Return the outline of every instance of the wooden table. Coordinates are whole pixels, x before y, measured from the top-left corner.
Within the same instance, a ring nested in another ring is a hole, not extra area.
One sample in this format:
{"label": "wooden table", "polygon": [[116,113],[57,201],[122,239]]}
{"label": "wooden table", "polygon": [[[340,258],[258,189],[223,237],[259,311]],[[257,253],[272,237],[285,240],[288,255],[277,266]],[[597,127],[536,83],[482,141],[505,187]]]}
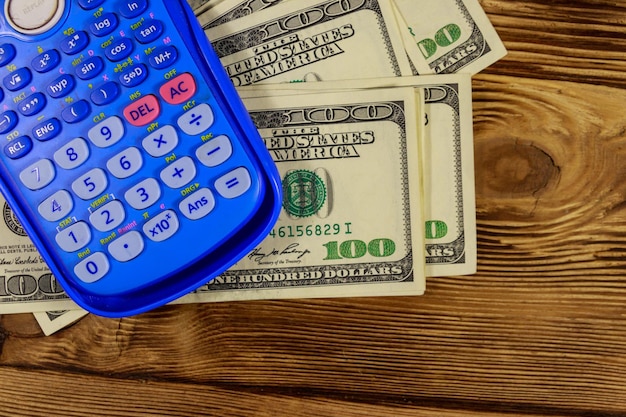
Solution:
{"label": "wooden table", "polygon": [[626,3],[606,0],[558,1],[481,0],[509,51],[508,57],[474,78],[474,106],[479,265],[477,275],[429,279],[425,297],[243,302],[167,307],[137,317],[115,320],[91,316],[52,337],[44,337],[31,315],[2,316],[0,324],[0,414],[10,416],[125,416],[129,415],[220,416],[591,416],[626,415]]}

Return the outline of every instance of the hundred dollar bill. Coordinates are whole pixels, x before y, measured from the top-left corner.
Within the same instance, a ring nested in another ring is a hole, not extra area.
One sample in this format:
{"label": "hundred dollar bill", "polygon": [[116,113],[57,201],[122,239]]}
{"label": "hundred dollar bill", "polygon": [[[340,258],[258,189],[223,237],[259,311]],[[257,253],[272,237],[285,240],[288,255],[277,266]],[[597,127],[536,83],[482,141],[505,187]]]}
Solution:
{"label": "hundred dollar bill", "polygon": [[2,195],[0,195],[0,208],[2,212],[2,219],[0,223],[0,314],[23,313],[56,309],[76,309],[77,305],[69,299],[34,246]]}
{"label": "hundred dollar bill", "polygon": [[233,83],[237,86],[266,82],[275,83],[308,80],[337,80],[355,78],[368,78],[411,75],[412,71],[390,1],[383,0],[340,1],[336,0],[300,0],[282,2],[275,6],[223,24],[205,31]]}
{"label": "hundred dollar bill", "polygon": [[284,0],[223,0],[218,4],[206,9],[200,9],[194,10],[200,23],[205,30],[251,14],[278,4]]}
{"label": "hundred dollar bill", "polygon": [[222,1],[223,0],[186,0],[196,15],[203,13]]}
{"label": "hundred dollar bill", "polygon": [[338,82],[313,82],[293,84],[259,84],[237,89],[244,98],[272,95],[293,95],[299,97],[301,102],[306,103],[308,99],[302,96],[307,93],[314,94],[323,91],[347,91],[372,88],[418,86],[424,94],[424,122],[421,146],[422,152],[425,234],[425,259],[427,276],[465,275],[476,273],[477,256],[473,140],[471,79],[468,74],[411,77],[395,77],[383,79],[349,80]]}
{"label": "hundred dollar bill", "polygon": [[232,21],[241,17],[248,16],[256,12],[267,9],[269,7],[274,6],[284,0],[223,0],[218,4],[206,9],[201,9],[195,10],[200,25],[206,30]]}
{"label": "hundred dollar bill", "polygon": [[413,88],[396,89],[355,91],[349,95],[334,92],[307,95],[306,100],[293,96],[277,96],[246,99],[245,103],[281,174],[284,198],[282,211],[278,221],[268,237],[237,264],[208,284],[176,303],[255,299],[404,295],[420,295],[425,289],[424,223],[422,213],[418,143],[416,139],[420,104]]}
{"label": "hundred dollar bill", "polygon": [[418,74],[447,74],[461,72],[476,74],[506,55],[506,49],[484,11],[477,0],[393,0],[399,24],[403,27],[401,32],[405,43],[405,47]]}
{"label": "hundred dollar bill", "polygon": [[79,310],[58,311],[38,312],[33,313],[44,334],[47,336],[57,332],[81,319],[83,317],[89,313],[87,311],[79,309]]}

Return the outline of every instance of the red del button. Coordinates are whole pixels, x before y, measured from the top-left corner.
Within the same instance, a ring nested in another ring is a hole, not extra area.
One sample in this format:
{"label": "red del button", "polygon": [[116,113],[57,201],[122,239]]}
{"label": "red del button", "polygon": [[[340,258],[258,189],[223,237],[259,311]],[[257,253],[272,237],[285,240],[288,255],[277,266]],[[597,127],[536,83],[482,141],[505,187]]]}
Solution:
{"label": "red del button", "polygon": [[160,113],[160,106],[157,98],[153,95],[147,95],[128,105],[124,110],[124,115],[127,121],[133,125],[138,127],[146,125],[150,123],[156,119]]}
{"label": "red del button", "polygon": [[160,88],[159,92],[161,96],[167,103],[175,105],[186,102],[196,93],[196,84],[192,75],[188,73],[184,73],[169,81]]}

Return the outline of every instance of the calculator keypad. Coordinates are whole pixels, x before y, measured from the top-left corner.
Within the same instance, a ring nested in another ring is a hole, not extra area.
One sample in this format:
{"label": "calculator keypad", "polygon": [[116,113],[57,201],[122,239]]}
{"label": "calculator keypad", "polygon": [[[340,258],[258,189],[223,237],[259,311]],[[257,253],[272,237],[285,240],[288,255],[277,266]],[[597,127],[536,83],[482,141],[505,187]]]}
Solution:
{"label": "calculator keypad", "polygon": [[[3,147],[2,158],[38,215],[41,223],[76,277],[85,284],[96,284],[150,253],[142,265],[154,264],[154,248],[182,234],[217,245],[224,239],[225,232],[213,233],[225,222],[233,228],[239,227],[255,207],[258,187],[249,157],[225,119],[212,92],[208,89],[168,16],[146,0],[66,0],[66,5],[86,14],[80,26],[67,26],[52,36],[25,46],[18,41],[0,42],[0,98],[4,107],[0,113],[0,135],[7,135],[8,143]],[[196,243],[187,238],[175,244],[202,254]],[[214,224],[210,218],[221,209],[221,216]],[[237,198],[244,204],[228,205]],[[203,232],[191,236],[193,228]],[[127,285],[120,279],[116,286]]]}

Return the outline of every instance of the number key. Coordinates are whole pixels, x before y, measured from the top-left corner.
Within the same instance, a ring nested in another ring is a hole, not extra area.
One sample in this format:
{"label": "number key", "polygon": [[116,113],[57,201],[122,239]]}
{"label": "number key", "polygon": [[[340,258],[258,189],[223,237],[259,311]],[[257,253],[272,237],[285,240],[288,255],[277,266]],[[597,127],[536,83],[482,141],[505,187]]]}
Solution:
{"label": "number key", "polygon": [[55,237],[55,239],[60,248],[65,251],[71,253],[79,250],[86,246],[91,241],[91,230],[89,226],[86,222],[80,221],[60,231]]}
{"label": "number key", "polygon": [[161,189],[158,181],[153,178],[149,178],[142,181],[127,191],[124,195],[124,197],[128,204],[135,209],[142,210],[157,202],[161,195]]}
{"label": "number key", "polygon": [[90,154],[87,142],[81,138],[75,138],[55,152],[53,156],[56,163],[61,167],[68,170],[75,168],[83,164],[88,158]]}
{"label": "number key", "polygon": [[114,200],[101,207],[91,214],[89,218],[90,223],[98,230],[104,232],[112,230],[118,226],[124,221],[125,215],[125,211],[121,202],[117,200]]}
{"label": "number key", "polygon": [[55,178],[55,168],[51,161],[47,159],[41,159],[23,170],[22,171],[19,176],[23,184],[28,188],[32,190],[38,190],[43,188],[49,184]]}
{"label": "number key", "polygon": [[135,147],[129,147],[108,160],[106,164],[108,170],[116,177],[122,179],[130,177],[141,169],[143,162],[141,151]]}
{"label": "number key", "polygon": [[106,173],[101,168],[94,168],[74,181],[71,186],[73,191],[83,200],[89,200],[96,197],[105,191],[108,184]]}
{"label": "number key", "polygon": [[42,202],[38,207],[39,214],[45,219],[52,222],[60,220],[67,216],[73,210],[73,200],[69,192],[65,190],[60,190],[55,193]]}
{"label": "number key", "polygon": [[124,125],[121,119],[116,116],[112,116],[101,122],[89,130],[88,135],[89,138],[94,145],[101,148],[106,148],[111,146],[121,140],[125,133]]}
{"label": "number key", "polygon": [[92,283],[97,281],[106,275],[110,269],[110,264],[106,255],[101,252],[97,252],[75,265],[74,272],[84,283]]}

